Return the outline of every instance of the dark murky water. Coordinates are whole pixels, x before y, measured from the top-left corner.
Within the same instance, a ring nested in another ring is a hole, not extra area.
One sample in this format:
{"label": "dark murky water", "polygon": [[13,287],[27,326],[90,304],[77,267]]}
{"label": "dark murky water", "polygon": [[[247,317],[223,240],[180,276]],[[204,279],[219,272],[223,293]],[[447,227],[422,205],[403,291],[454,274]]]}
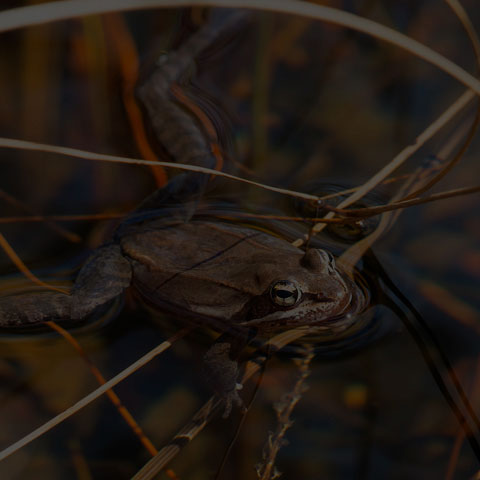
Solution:
{"label": "dark murky water", "polygon": [[[294,422],[275,463],[285,479],[473,478],[480,464],[440,386],[444,381],[457,406],[461,404],[446,370],[455,372],[473,409],[479,414],[480,226],[477,195],[415,207],[403,212],[390,232],[373,247],[381,267],[365,265],[375,290],[371,318],[357,336],[340,342],[321,342],[310,366],[308,386],[292,415]],[[246,29],[200,58],[194,82],[214,99],[214,108],[199,94],[202,107],[217,113],[233,155],[265,183],[303,191],[318,191],[324,184],[351,186],[364,182],[408,144],[462,93],[463,87],[433,67],[397,49],[343,29],[298,19],[255,14]],[[1,87],[5,100],[0,116],[2,135],[128,156],[138,157],[122,104],[119,76],[111,40],[99,18],[87,18],[3,35],[0,47]],[[97,384],[83,359],[57,333],[34,336],[5,336],[1,338],[0,375],[0,448],[5,448],[96,388]],[[155,188],[149,169],[87,162],[38,153],[3,150],[0,187],[40,214],[128,212]],[[101,398],[0,464],[0,476],[5,479],[130,478],[150,457],[107,398]],[[214,334],[199,330],[120,384],[115,391],[158,449],[164,445],[211,395],[201,376],[201,359]],[[179,320],[153,313],[128,293],[116,319],[72,332],[107,380],[178,330]],[[24,262],[40,277],[67,286],[86,255],[112,233],[116,222],[70,222],[60,224],[81,237],[81,243],[71,243],[44,223],[1,224],[1,231]],[[442,2],[357,2],[336,2],[427,43],[469,70],[473,62],[470,46],[457,20]],[[274,356],[268,363],[252,407],[223,470],[223,478],[256,479],[254,466],[262,460],[262,449],[277,424],[273,407],[293,387],[298,370],[288,352]],[[217,417],[170,465],[180,478],[212,479],[239,421],[238,411],[226,420]],[[186,37],[194,26],[174,11],[127,14],[126,19],[138,45],[143,65],[149,65],[158,53]],[[292,199],[230,182],[218,182],[210,201],[228,200],[242,210],[294,214],[299,210]],[[440,191],[478,183],[477,140],[459,164],[436,188]],[[400,173],[412,172],[427,156],[436,154],[469,115],[461,116],[412,157]],[[28,287],[2,252],[2,294]],[[327,232],[317,240],[340,254],[347,246]],[[25,215],[23,210],[2,201],[2,216]],[[396,290],[403,293],[433,334],[434,340]],[[394,188],[386,185],[374,202],[388,199]],[[474,1],[464,2],[476,26]],[[396,288],[386,287],[381,268]],[[425,345],[420,348],[414,334],[422,336]],[[247,385],[245,399],[253,392]]]}

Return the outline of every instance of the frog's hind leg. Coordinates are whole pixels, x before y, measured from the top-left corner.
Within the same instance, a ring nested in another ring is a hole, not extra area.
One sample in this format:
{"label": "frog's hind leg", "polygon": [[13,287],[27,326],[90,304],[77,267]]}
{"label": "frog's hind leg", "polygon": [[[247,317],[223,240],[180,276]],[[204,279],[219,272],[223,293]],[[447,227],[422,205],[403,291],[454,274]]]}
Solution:
{"label": "frog's hind leg", "polygon": [[58,321],[70,319],[71,297],[65,294],[52,292],[40,292],[34,293],[12,295],[0,298],[0,328],[7,328],[30,327],[44,322],[50,320]]}
{"label": "frog's hind leg", "polygon": [[112,300],[123,292],[130,284],[132,275],[130,263],[122,254],[120,246],[116,244],[112,244],[98,248],[82,267],[74,285],[71,295],[53,292],[24,293],[0,298],[0,328],[12,328],[31,327],[50,320],[64,322],[82,320],[101,306]]}
{"label": "frog's hind leg", "polygon": [[130,285],[132,276],[132,268],[128,259],[123,256],[120,246],[117,244],[110,244],[99,248],[91,255],[80,271],[73,288],[71,298],[71,318],[74,320],[82,319],[91,313],[98,307],[108,302],[118,296]]}

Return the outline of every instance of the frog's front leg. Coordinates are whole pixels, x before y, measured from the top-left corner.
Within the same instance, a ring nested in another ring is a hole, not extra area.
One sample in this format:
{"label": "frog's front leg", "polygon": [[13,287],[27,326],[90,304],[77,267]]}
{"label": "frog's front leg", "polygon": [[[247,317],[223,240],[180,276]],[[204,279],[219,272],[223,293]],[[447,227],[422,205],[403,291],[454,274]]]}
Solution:
{"label": "frog's front leg", "polygon": [[111,300],[121,293],[130,285],[132,273],[129,261],[123,256],[119,245],[113,244],[98,248],[86,262],[80,271],[70,295],[53,292],[44,292],[13,295],[0,298],[0,327],[5,328],[28,327],[50,320],[59,321],[80,320],[92,313],[95,309]]}
{"label": "frog's front leg", "polygon": [[226,342],[216,342],[207,352],[204,357],[204,372],[207,382],[225,402],[225,406],[223,418],[228,418],[234,403],[240,407],[244,404],[238,393],[244,386],[238,382],[239,376],[239,371],[238,362],[230,358],[231,343]]}
{"label": "frog's front leg", "polygon": [[233,404],[245,408],[243,401],[238,392],[244,387],[240,382],[240,371],[238,362],[238,358],[241,352],[251,339],[247,332],[235,330],[231,330],[221,335],[205,354],[203,368],[205,377],[207,382],[214,391],[223,399],[225,406],[223,418],[227,418],[231,411]]}

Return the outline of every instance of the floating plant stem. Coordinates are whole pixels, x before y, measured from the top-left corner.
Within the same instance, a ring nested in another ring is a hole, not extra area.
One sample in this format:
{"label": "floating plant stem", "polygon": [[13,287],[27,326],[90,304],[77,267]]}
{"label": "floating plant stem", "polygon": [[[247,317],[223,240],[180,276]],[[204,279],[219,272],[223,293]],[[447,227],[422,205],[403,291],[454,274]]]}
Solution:
{"label": "floating plant stem", "polygon": [[308,346],[304,348],[303,357],[297,360],[298,370],[299,374],[292,391],[285,395],[283,399],[275,407],[278,422],[277,427],[274,433],[270,433],[262,456],[262,461],[256,466],[256,470],[259,480],[272,480],[281,476],[275,465],[276,458],[280,449],[286,442],[285,437],[287,431],[291,426],[293,422],[291,418],[292,412],[307,388],[305,384],[306,380],[310,373],[309,367],[310,363],[314,357],[314,352],[312,346]]}

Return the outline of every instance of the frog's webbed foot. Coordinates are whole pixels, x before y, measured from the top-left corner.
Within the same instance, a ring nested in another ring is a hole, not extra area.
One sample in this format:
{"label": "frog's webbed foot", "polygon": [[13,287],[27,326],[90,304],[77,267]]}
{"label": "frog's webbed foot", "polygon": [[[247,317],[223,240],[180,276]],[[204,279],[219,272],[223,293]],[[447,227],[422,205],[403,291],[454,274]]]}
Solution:
{"label": "frog's webbed foot", "polygon": [[242,408],[243,402],[238,392],[244,386],[238,382],[239,372],[238,363],[229,357],[231,344],[226,342],[216,343],[207,351],[204,357],[204,371],[207,381],[211,386],[221,397],[225,404],[223,418],[227,418],[231,412],[233,403]]}
{"label": "frog's webbed foot", "polygon": [[120,246],[116,244],[112,244],[98,248],[89,258],[83,266],[78,275],[72,291],[71,319],[82,319],[94,311],[97,307],[106,303],[120,294],[130,285],[132,276],[132,271],[130,262],[123,255]]}

